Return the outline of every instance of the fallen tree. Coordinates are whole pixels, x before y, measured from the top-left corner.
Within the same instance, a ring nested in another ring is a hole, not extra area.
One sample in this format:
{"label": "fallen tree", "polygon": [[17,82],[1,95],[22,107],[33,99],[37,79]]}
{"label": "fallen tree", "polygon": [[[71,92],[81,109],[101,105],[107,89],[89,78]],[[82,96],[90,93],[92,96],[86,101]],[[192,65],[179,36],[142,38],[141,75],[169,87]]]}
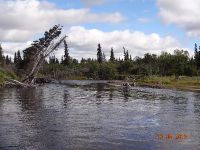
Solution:
{"label": "fallen tree", "polygon": [[14,86],[21,87],[31,87],[34,85],[27,84],[16,80],[7,78],[5,82],[5,86],[10,87],[16,87]]}
{"label": "fallen tree", "polygon": [[55,25],[54,27],[44,33],[44,37],[43,37],[38,40],[33,42],[31,46],[24,51],[25,55],[26,62],[27,68],[26,70],[27,74],[22,81],[22,82],[16,80],[8,79],[7,78],[6,84],[9,85],[13,85],[25,87],[29,87],[34,86],[35,82],[35,78],[36,78],[38,73],[46,58],[52,53],[56,50],[57,50],[61,43],[65,40],[67,36],[65,34],[63,37],[59,38],[60,34],[61,34],[62,26],[58,25]]}

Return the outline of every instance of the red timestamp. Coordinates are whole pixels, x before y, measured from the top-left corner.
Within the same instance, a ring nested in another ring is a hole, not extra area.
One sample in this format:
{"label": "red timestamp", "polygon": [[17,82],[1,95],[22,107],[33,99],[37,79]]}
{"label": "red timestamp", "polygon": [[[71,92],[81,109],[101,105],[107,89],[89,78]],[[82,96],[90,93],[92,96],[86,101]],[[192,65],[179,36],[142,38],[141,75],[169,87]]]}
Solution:
{"label": "red timestamp", "polygon": [[156,134],[156,138],[160,140],[174,140],[172,139],[178,140],[182,140],[191,138],[191,135],[182,133],[173,134],[173,133],[164,134],[160,133],[161,134]]}

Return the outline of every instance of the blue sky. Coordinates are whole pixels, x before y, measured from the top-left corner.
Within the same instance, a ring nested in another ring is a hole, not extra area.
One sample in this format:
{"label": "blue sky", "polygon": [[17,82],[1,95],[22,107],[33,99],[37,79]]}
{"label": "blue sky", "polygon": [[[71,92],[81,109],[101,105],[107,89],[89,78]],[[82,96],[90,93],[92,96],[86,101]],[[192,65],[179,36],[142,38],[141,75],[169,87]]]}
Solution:
{"label": "blue sky", "polygon": [[[85,24],[83,25],[87,28],[96,28],[100,29],[104,31],[121,30],[127,29],[134,30],[139,30],[144,32],[148,34],[149,33],[156,32],[164,36],[164,35],[173,34],[177,37],[177,34],[173,33],[178,31],[178,32],[178,36],[181,34],[185,34],[174,25],[171,25],[163,24],[159,18],[158,13],[158,8],[155,0],[113,0],[115,1],[110,0],[110,1],[104,3],[100,5],[95,5],[90,7],[92,11],[97,13],[106,12],[110,13],[115,12],[119,12],[123,15],[125,16],[126,20],[123,22],[119,24],[110,24],[102,23],[104,24],[95,23],[91,23]],[[77,0],[48,0],[51,2],[55,4],[59,7],[61,8],[68,9],[74,8],[78,9],[87,7],[81,1]],[[139,18],[146,18],[150,20],[150,22],[146,24],[138,21]]]}
{"label": "blue sky", "polygon": [[[5,53],[12,55],[15,49],[22,49],[30,45],[31,41],[42,35],[45,30],[55,24],[61,24],[64,26],[63,33],[68,35],[69,37],[68,41],[72,56],[79,59],[82,57],[96,57],[96,47],[98,43],[101,43],[107,56],[109,55],[110,48],[113,46],[117,56],[121,57],[123,51],[121,47],[125,46],[133,56],[141,56],[147,52],[159,54],[163,51],[167,51],[173,53],[173,49],[188,49],[192,55],[193,51],[193,46],[196,41],[198,43],[200,32],[200,22],[197,18],[199,17],[200,13],[198,10],[199,2],[195,0],[175,0],[171,1],[167,0],[22,0],[0,0],[0,5],[2,9],[0,17],[1,21],[0,26],[0,40],[5,49]],[[57,52],[58,57],[62,56],[62,51]]]}
{"label": "blue sky", "polygon": [[[157,1],[155,0],[109,0],[99,5],[86,6],[84,3],[79,0],[67,0],[51,0],[49,1],[57,5],[58,7],[66,9],[75,8],[79,9],[80,8],[90,7],[93,12],[101,13],[102,12],[115,12],[115,11],[119,12],[123,15],[125,16],[126,20],[123,22],[119,24],[93,23],[84,24],[84,25],[87,29],[96,28],[106,32],[106,31],[119,30],[123,30],[127,29],[132,30],[137,30],[142,31],[147,34],[156,33],[157,33],[162,36],[166,36],[169,35],[174,37],[181,41],[186,48],[192,49],[195,42],[198,42],[198,38],[192,37],[194,38],[188,38],[184,30],[180,28],[175,24],[171,23],[172,24],[167,24],[163,23],[159,15],[159,9],[157,5]],[[149,22],[147,23],[141,22],[140,23],[139,18],[144,18],[149,20]]]}

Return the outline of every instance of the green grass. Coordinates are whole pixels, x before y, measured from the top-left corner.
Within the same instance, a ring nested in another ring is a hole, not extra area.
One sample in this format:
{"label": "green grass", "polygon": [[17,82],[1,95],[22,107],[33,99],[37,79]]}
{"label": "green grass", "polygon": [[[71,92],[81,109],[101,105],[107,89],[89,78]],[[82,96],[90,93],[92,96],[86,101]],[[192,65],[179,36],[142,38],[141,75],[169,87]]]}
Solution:
{"label": "green grass", "polygon": [[8,71],[7,71],[0,69],[0,86],[1,88],[4,84],[7,77],[8,78],[19,80],[19,76],[18,78],[17,76],[14,72]]}
{"label": "green grass", "polygon": [[175,78],[175,76],[159,77],[161,76],[147,76],[149,77],[144,77],[138,80],[137,79],[137,84],[140,85],[152,85],[152,86],[156,85],[168,88],[172,88],[185,89],[189,89],[193,90],[192,89],[196,90],[199,89],[200,91],[200,77],[194,77],[180,76],[179,78]]}
{"label": "green grass", "polygon": [[2,86],[4,84],[6,75],[5,76],[5,72],[4,74],[1,70],[0,73],[0,86]]}

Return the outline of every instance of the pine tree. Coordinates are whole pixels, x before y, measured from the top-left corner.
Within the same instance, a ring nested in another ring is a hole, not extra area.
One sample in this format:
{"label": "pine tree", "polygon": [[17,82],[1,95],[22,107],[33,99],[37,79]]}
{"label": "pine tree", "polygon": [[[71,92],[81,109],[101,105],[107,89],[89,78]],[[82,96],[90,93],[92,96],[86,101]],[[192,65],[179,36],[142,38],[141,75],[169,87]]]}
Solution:
{"label": "pine tree", "polygon": [[8,56],[9,55],[6,55],[5,62],[8,66],[10,64],[10,60]]}
{"label": "pine tree", "polygon": [[22,64],[23,66],[22,61],[22,59],[19,49],[16,54],[15,52],[14,61],[15,65],[17,69],[22,69]]}
{"label": "pine tree", "polygon": [[126,61],[130,60],[129,59],[129,53],[127,49],[126,54]]}
{"label": "pine tree", "polygon": [[62,55],[60,64],[64,64],[64,60]]}
{"label": "pine tree", "polygon": [[69,65],[70,63],[70,59],[68,47],[66,40],[64,40],[64,57],[63,64],[65,65]]}
{"label": "pine tree", "polygon": [[59,62],[58,58],[55,58],[55,63],[58,64],[59,64]]}
{"label": "pine tree", "polygon": [[22,59],[21,55],[19,50],[18,49],[17,55],[17,59],[20,64],[22,60]]}
{"label": "pine tree", "polygon": [[195,42],[194,51],[194,59],[197,60],[198,58],[198,47],[196,43]]}
{"label": "pine tree", "polygon": [[3,50],[1,44],[0,45],[0,65],[3,65],[4,63],[5,57],[3,55]]}
{"label": "pine tree", "polygon": [[86,61],[82,56],[81,63],[85,63]]}
{"label": "pine tree", "polygon": [[12,62],[12,60],[10,56],[9,60],[11,64]]}
{"label": "pine tree", "polygon": [[106,57],[105,53],[102,53],[102,61],[105,62],[106,61]]}
{"label": "pine tree", "polygon": [[124,61],[128,61],[129,59],[129,54],[128,50],[125,49],[125,47],[123,47],[124,51]]}
{"label": "pine tree", "polygon": [[49,64],[56,64],[56,60],[55,55],[51,56],[49,58]]}
{"label": "pine tree", "polygon": [[102,63],[103,59],[103,54],[102,53],[101,46],[102,45],[98,44],[97,53],[97,61],[100,63]]}
{"label": "pine tree", "polygon": [[126,51],[125,47],[123,47],[124,53],[124,60],[126,60]]}
{"label": "pine tree", "polygon": [[111,48],[110,61],[114,62],[115,60],[113,48]]}
{"label": "pine tree", "polygon": [[130,54],[130,61],[132,61],[132,56]]}
{"label": "pine tree", "polygon": [[198,52],[198,47],[196,43],[195,44],[194,52],[195,50],[194,55],[194,59],[197,66],[198,69],[200,66],[200,48],[199,46],[199,50]]}
{"label": "pine tree", "polygon": [[14,64],[18,63],[17,62],[17,55],[15,51],[14,56]]}

